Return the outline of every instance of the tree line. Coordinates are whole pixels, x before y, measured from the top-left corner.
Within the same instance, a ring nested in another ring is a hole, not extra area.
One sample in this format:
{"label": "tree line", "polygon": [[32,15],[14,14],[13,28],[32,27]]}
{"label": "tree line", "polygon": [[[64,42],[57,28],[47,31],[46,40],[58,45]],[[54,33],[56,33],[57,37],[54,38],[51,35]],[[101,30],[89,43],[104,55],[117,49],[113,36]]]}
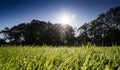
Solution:
{"label": "tree line", "polygon": [[76,45],[87,44],[89,43],[99,45],[104,45],[109,46],[114,44],[119,45],[120,45],[120,11],[120,6],[114,8],[112,8],[108,11],[99,15],[97,19],[90,21],[92,22],[86,23],[84,24],[77,29],[79,33],[79,35],[77,36],[75,36],[75,31],[72,26],[65,24],[67,25],[59,24],[54,24],[50,22],[46,22],[38,20],[33,20],[29,23],[22,23],[16,26],[14,26],[11,28],[6,27],[2,30],[0,32],[3,36],[4,37],[0,39],[0,44],[18,45],[44,45],[44,44],[48,45],[52,45],[56,46],[61,45],[66,45],[71,46]]}
{"label": "tree line", "polygon": [[25,45],[41,45],[45,44],[50,45],[72,45],[74,41],[74,31],[72,27],[73,26],[58,24],[53,24],[49,22],[46,22],[37,20],[33,20],[29,23],[22,23],[16,26],[14,26],[11,28],[6,27],[5,29],[1,31],[1,34],[5,35],[4,36],[4,41],[7,41],[5,42],[11,45],[22,45],[20,44]]}

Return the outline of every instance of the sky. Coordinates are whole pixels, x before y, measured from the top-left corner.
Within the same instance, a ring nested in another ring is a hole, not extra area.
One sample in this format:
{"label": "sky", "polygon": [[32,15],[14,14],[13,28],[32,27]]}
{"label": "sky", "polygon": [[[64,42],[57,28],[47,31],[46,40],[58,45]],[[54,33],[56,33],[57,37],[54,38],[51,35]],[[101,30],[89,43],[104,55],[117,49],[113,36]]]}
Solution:
{"label": "sky", "polygon": [[35,19],[48,22],[48,21],[54,23],[64,23],[64,22],[76,28],[78,28],[85,23],[87,23],[91,21],[92,20],[96,19],[100,13],[104,13],[109,10],[109,9],[113,7],[120,6],[120,0],[0,0],[0,30],[3,29],[7,26],[7,27],[11,27],[15,25],[17,25],[21,23],[30,23],[31,21],[31,20]]}

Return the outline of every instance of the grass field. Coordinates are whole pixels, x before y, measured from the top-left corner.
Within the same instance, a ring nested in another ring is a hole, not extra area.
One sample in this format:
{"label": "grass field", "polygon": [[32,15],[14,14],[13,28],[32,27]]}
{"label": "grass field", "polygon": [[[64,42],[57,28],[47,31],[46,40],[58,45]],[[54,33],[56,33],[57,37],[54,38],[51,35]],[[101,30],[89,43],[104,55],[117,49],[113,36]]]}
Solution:
{"label": "grass field", "polygon": [[92,46],[86,47],[88,46],[76,47],[66,47],[68,46],[61,47],[43,46],[23,46],[25,47],[19,46],[3,46],[1,47],[0,48],[0,70],[120,70],[120,47],[112,46],[114,47],[100,47]]}

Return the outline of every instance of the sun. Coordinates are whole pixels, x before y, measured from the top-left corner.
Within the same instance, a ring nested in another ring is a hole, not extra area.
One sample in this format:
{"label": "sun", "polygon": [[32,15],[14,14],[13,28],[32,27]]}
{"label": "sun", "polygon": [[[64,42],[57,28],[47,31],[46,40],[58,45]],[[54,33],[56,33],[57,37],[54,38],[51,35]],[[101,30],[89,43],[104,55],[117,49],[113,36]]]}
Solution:
{"label": "sun", "polygon": [[62,24],[69,24],[73,21],[71,21],[72,19],[71,15],[67,14],[60,14],[58,17],[58,22]]}
{"label": "sun", "polygon": [[63,24],[70,24],[71,18],[69,15],[64,15],[66,14],[62,15],[59,17],[59,22]]}
{"label": "sun", "polygon": [[56,20],[54,20],[58,23],[62,24],[73,25],[73,24],[75,21],[77,15],[78,14],[67,11],[63,10],[62,12],[57,12],[56,16]]}

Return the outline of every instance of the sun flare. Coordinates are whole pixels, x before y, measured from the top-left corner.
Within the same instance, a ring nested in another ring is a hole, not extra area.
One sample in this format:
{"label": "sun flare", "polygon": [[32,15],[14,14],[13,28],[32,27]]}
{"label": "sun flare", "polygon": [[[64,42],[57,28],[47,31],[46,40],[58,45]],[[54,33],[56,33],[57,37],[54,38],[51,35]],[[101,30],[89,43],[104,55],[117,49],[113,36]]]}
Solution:
{"label": "sun flare", "polygon": [[72,19],[72,14],[64,12],[64,13],[59,14],[58,17],[58,22],[62,24],[71,24],[73,17]]}
{"label": "sun flare", "polygon": [[76,13],[71,13],[73,12],[63,10],[62,12],[58,12],[56,16],[57,17],[57,21],[55,21],[61,24],[64,24],[73,25],[74,21],[75,23],[76,17],[78,14]]}
{"label": "sun flare", "polygon": [[71,17],[67,15],[61,15],[59,18],[59,22],[63,24],[70,24],[71,20]]}

